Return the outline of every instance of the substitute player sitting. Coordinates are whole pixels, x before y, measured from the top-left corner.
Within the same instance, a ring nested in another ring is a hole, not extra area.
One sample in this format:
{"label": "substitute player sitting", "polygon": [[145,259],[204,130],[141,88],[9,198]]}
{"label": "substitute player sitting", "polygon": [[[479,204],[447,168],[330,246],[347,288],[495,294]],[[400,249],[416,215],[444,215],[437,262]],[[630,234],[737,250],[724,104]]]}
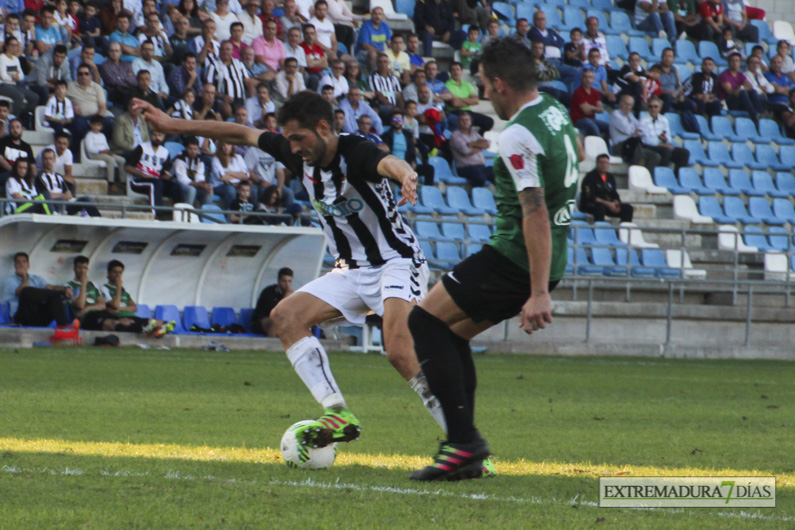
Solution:
{"label": "substitute player sitting", "polygon": [[537,90],[537,74],[530,51],[520,40],[510,37],[489,42],[482,52],[480,70],[486,93],[499,117],[509,121],[499,137],[499,156],[494,165],[498,212],[495,231],[488,245],[456,266],[410,314],[409,325],[423,370],[432,391],[441,403],[448,428],[448,440],[443,442],[433,464],[413,473],[410,478],[423,481],[468,479],[482,476],[483,460],[489,456],[489,447],[474,425],[476,374],[469,342],[473,337],[505,319],[521,313],[521,327],[529,334],[551,323],[551,291],[563,276],[567,259],[567,236],[578,178],[579,144],[568,111],[552,97]]}

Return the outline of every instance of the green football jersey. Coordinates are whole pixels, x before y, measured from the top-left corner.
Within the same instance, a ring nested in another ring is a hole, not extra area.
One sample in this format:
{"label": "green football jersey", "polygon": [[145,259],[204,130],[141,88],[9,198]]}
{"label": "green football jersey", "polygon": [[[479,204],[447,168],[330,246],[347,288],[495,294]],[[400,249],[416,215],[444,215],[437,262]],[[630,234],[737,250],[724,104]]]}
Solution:
{"label": "green football jersey", "polygon": [[[93,283],[89,281],[86,286],[86,299],[85,301],[86,305],[94,305],[102,296],[99,289]],[[75,296],[76,297],[80,295],[81,283],[75,280],[71,280],[65,285],[71,288]]]}
{"label": "green football jersey", "polygon": [[[103,284],[102,293],[107,303],[112,300],[113,300],[115,296],[117,288],[109,283]],[[123,287],[120,299],[121,306],[124,307],[129,306],[132,302],[132,297]],[[121,317],[133,317],[137,316],[133,311],[117,311],[114,316]]]}
{"label": "green football jersey", "polygon": [[518,192],[527,188],[543,187],[551,229],[552,254],[549,281],[560,280],[564,275],[567,259],[567,237],[579,173],[578,162],[577,136],[568,112],[559,102],[543,92],[540,97],[526,104],[512,117],[499,137],[499,157],[495,160],[494,169],[498,210],[496,221],[496,229],[490,241],[491,246],[522,268],[529,271],[529,260],[522,228],[522,210],[518,197]]}

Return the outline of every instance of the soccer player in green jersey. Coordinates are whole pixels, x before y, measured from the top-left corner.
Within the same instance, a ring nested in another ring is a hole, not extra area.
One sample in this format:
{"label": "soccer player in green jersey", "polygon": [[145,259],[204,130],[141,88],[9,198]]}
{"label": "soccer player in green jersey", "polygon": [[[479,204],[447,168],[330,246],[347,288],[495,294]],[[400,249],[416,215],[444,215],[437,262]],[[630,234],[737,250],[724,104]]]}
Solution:
{"label": "soccer player in green jersey", "polygon": [[537,74],[529,49],[516,39],[509,37],[488,42],[482,53],[480,69],[486,92],[499,118],[509,120],[499,139],[499,156],[494,165],[498,211],[495,231],[488,245],[459,264],[439,282],[409,316],[409,324],[418,357],[431,389],[441,403],[445,416],[448,434],[432,464],[411,474],[411,479],[425,481],[477,478],[490,471],[482,462],[489,454],[488,445],[474,425],[474,402],[476,375],[469,342],[473,337],[501,321],[520,314],[522,329],[529,335],[552,322],[550,293],[563,276],[567,257],[567,233],[574,202],[581,151],[568,111],[555,99],[537,90]]}

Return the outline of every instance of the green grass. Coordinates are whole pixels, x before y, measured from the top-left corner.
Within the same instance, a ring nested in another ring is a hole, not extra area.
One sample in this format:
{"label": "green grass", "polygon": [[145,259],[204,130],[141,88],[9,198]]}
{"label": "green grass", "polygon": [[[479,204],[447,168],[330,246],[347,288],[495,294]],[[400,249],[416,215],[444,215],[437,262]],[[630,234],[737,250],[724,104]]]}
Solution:
{"label": "green grass", "polygon": [[[280,352],[214,352],[171,350],[44,348],[16,351],[0,349],[0,528],[273,528],[276,524],[323,528],[645,528],[795,527],[795,386],[790,363],[765,362],[494,356],[478,357],[479,381],[477,424],[492,446],[500,475],[497,479],[426,485],[408,481],[408,472],[429,462],[441,433],[413,393],[381,355],[332,354],[332,367],[350,405],[363,424],[362,440],[342,446],[334,468],[316,472],[288,469],[281,461],[277,448],[282,433],[292,422],[316,416],[320,410]],[[778,508],[734,510],[623,510],[598,508],[597,476],[618,473],[630,475],[776,475]]]}

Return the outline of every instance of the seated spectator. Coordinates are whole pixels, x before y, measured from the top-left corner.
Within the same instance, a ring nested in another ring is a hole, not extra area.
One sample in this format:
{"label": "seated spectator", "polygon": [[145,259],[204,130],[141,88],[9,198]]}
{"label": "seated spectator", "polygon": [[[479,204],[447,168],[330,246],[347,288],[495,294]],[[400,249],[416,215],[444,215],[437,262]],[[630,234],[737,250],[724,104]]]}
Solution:
{"label": "seated spectator", "polygon": [[719,39],[717,44],[721,58],[728,60],[728,59],[733,53],[740,53],[741,59],[745,59],[743,51],[743,47],[739,42],[735,40],[732,31],[730,27],[724,26],[721,37]]}
{"label": "seated spectator", "polygon": [[486,115],[472,111],[470,106],[479,104],[478,92],[471,83],[462,80],[463,70],[461,63],[457,62],[453,62],[449,68],[450,78],[445,84],[448,90],[453,96],[451,100],[447,102],[446,107],[450,129],[455,129],[457,125],[456,117],[463,112],[467,112],[470,116],[473,126],[477,128],[481,134],[488,132],[494,126],[494,120],[490,117]]}
{"label": "seated spectator", "polygon": [[430,60],[426,62],[424,69],[426,77],[426,83],[430,88],[435,102],[446,102],[452,99],[452,95],[447,88],[446,84],[438,76],[438,65],[435,60]]}
{"label": "seated spectator", "polygon": [[339,108],[334,110],[334,131],[338,136],[344,132],[345,120],[345,112]]}
{"label": "seated spectator", "polygon": [[701,20],[697,27],[696,35],[699,40],[710,40],[716,42],[721,33],[722,28],[725,22],[723,9],[720,0],[706,0],[700,4],[698,8]]}
{"label": "seated spectator", "polygon": [[244,49],[250,47],[242,41],[244,30],[242,23],[238,21],[231,24],[230,29],[230,37],[228,40],[232,45],[232,57],[239,60],[242,59],[242,53]]}
{"label": "seated spectator", "polygon": [[277,283],[269,286],[263,289],[258,298],[252,317],[251,325],[254,332],[258,334],[262,334],[271,337],[276,337],[276,328],[274,323],[270,317],[270,313],[282,299],[293,294],[292,281],[294,275],[292,269],[285,267],[279,270],[277,274]]}
{"label": "seated spectator", "polygon": [[423,44],[423,56],[432,56],[433,41],[437,41],[450,44],[456,50],[460,48],[465,36],[464,31],[456,29],[452,8],[448,0],[426,0],[415,4],[413,21]]}
{"label": "seated spectator", "polygon": [[337,41],[345,46],[347,50],[352,52],[355,40],[355,28],[359,27],[364,18],[353,13],[344,0],[328,0],[328,16],[334,24],[335,32]]}
{"label": "seated spectator", "polygon": [[348,81],[349,87],[356,86],[360,88],[362,97],[365,101],[370,102],[374,100],[375,96],[374,92],[371,89],[367,78],[368,76],[362,73],[362,69],[357,62],[350,62],[346,64],[345,78]]}
{"label": "seated spectator", "polygon": [[412,69],[410,58],[407,53],[403,51],[404,44],[403,40],[403,36],[399,34],[394,34],[389,46],[385,52],[389,60],[391,71],[400,81],[402,86],[408,85],[411,80],[410,76]]}
{"label": "seated spectator", "polygon": [[[439,136],[438,132],[433,129],[437,127],[441,129],[441,124],[446,121],[446,115],[444,114],[442,105],[433,100],[430,87],[426,85],[418,87],[418,91],[417,110],[415,116],[420,126],[419,131],[420,142],[426,145],[429,152],[437,148],[443,150],[446,157],[452,160],[452,156],[449,152],[449,143],[442,140]],[[433,128],[428,118],[429,112],[432,116],[434,111],[438,118]]]}
{"label": "seated spectator", "polygon": [[192,53],[190,48],[191,42],[194,36],[189,33],[190,26],[188,21],[184,16],[180,16],[174,20],[174,33],[169,36],[169,42],[173,50],[168,63],[171,65],[175,65],[179,66],[182,62],[186,53]]}
{"label": "seated spectator", "polygon": [[72,102],[75,116],[70,128],[72,135],[72,149],[79,152],[79,145],[88,130],[88,121],[91,116],[98,115],[103,116],[105,120],[105,125],[108,129],[112,127],[113,122],[109,117],[105,117],[107,110],[104,90],[99,84],[91,81],[91,72],[89,66],[81,65],[78,69],[78,76],[77,81],[70,82],[66,93]]}
{"label": "seated spectator", "polygon": [[702,60],[701,71],[694,73],[690,80],[690,90],[685,89],[686,97],[693,103],[694,113],[709,116],[720,115],[723,106],[717,95],[718,79],[714,72],[715,64],[712,58],[707,57]]}
{"label": "seated spectator", "polygon": [[306,54],[302,45],[302,31],[301,26],[290,28],[287,32],[287,42],[284,44],[285,60],[291,58],[295,58],[298,64],[298,71],[303,73],[307,65],[307,59]]}
{"label": "seated spectator", "polygon": [[174,329],[176,321],[166,322],[153,319],[144,319],[137,316],[137,305],[124,286],[123,279],[124,265],[121,261],[113,259],[109,262],[107,268],[107,281],[100,289],[106,305],[105,310],[111,315],[111,319],[116,321],[112,331],[151,334],[156,338],[160,338]]}
{"label": "seated spectator", "polygon": [[194,119],[194,105],[196,101],[195,92],[191,89],[186,89],[182,94],[180,99],[173,104],[166,112],[168,114],[173,117],[188,120]]}
{"label": "seated spectator", "polygon": [[284,0],[283,7],[284,15],[278,19],[283,31],[289,34],[289,30],[295,28],[301,29],[304,24],[308,23],[309,17],[304,17],[297,7],[295,0]]}
{"label": "seated spectator", "polygon": [[257,81],[252,79],[248,71],[239,60],[232,57],[232,44],[225,40],[221,46],[218,59],[211,62],[207,68],[205,75],[206,82],[214,84],[221,99],[220,110],[223,118],[227,119],[232,116],[234,108],[245,105],[245,100],[249,95],[253,95],[253,87]]}
{"label": "seated spectator", "polygon": [[334,86],[330,85],[323,85],[320,90],[320,94],[322,98],[329,102],[333,110],[338,108],[338,102],[334,95]]}
{"label": "seated spectator", "polygon": [[66,60],[67,54],[66,46],[59,45],[54,49],[52,53],[39,58],[31,74],[29,88],[38,94],[40,101],[47,101],[50,95],[55,89],[55,83],[59,80],[71,81],[72,79],[68,63]]}
{"label": "seated spectator", "polygon": [[779,117],[782,111],[788,106],[789,102],[788,95],[794,84],[792,78],[782,70],[783,61],[780,55],[775,55],[770,61],[769,71],[764,75],[773,87],[773,93],[768,95],[767,100],[771,111]]}
{"label": "seated spectator", "polygon": [[202,34],[194,38],[190,44],[190,49],[197,57],[198,64],[205,65],[208,58],[213,59],[217,58],[220,48],[220,41],[216,33],[216,23],[212,18],[204,19],[202,30]]}
{"label": "seated spectator", "polygon": [[669,47],[663,50],[660,65],[661,69],[660,74],[661,93],[659,97],[663,102],[663,113],[667,113],[674,109],[678,110],[691,109],[690,105],[685,102],[684,88],[679,70],[674,64],[675,53],[673,49]]}
{"label": "seated spectator", "polygon": [[264,116],[276,110],[274,102],[270,99],[270,92],[266,83],[260,83],[257,87],[257,95],[246,100],[246,108],[248,112],[248,117],[255,128],[264,128]]}
{"label": "seated spectator", "polygon": [[768,94],[773,94],[775,90],[774,86],[770,83],[763,72],[759,58],[751,54],[746,60],[746,70],[744,73],[748,81],[757,93],[762,101],[766,102]]}
{"label": "seated spectator", "polygon": [[165,110],[164,103],[164,99],[156,92],[152,89],[151,82],[151,75],[148,70],[142,69],[137,72],[136,77],[136,86],[129,90],[129,98],[136,98],[145,101],[162,110]]}
{"label": "seated spectator", "polygon": [[305,53],[307,64],[306,70],[307,75],[307,79],[306,83],[309,90],[317,91],[320,79],[325,71],[328,67],[328,58],[321,47],[318,44],[316,38],[316,29],[310,24],[306,24],[303,29],[304,33],[304,40],[301,45]]}
{"label": "seated spectator", "polygon": [[598,18],[594,16],[589,16],[586,21],[586,26],[587,30],[585,34],[582,38],[584,54],[581,59],[582,63],[586,61],[590,50],[594,49],[598,49],[600,56],[599,64],[606,69],[610,69],[610,58],[605,35],[599,31],[599,22]]}
{"label": "seated spectator", "polygon": [[743,0],[722,0],[722,6],[724,13],[724,21],[727,27],[731,29],[734,37],[743,41],[757,43],[759,42],[759,29],[755,26],[749,23],[748,15],[745,4]]}
{"label": "seated spectator", "polygon": [[[211,176],[210,182],[213,188],[213,192],[221,199],[221,205],[223,209],[227,210],[237,195],[236,187],[239,182],[250,180],[250,170],[241,156],[235,152],[234,145],[221,140],[217,144],[217,150],[212,161]],[[252,197],[252,202],[256,203],[258,199],[254,193]]]}
{"label": "seated spectator", "polygon": [[185,202],[191,205],[197,200],[200,205],[211,204],[213,196],[213,190],[206,178],[205,166],[200,154],[199,140],[191,136],[184,141],[185,150],[172,161],[172,170],[182,189]]}
{"label": "seated spectator", "polygon": [[777,43],[777,56],[780,57],[782,62],[780,71],[790,76],[795,82],[795,68],[791,53],[792,50],[789,42],[785,40],[782,40]]}
{"label": "seated spectator", "polygon": [[383,123],[379,115],[368,105],[362,102],[361,92],[358,86],[351,86],[347,97],[340,102],[340,109],[345,113],[345,125],[342,130],[347,133],[355,133],[358,129],[358,121],[361,116],[366,115],[370,117],[371,123],[377,134],[383,133]]}
{"label": "seated spectator", "polygon": [[377,59],[377,70],[370,75],[369,83],[375,94],[375,102],[380,110],[379,113],[383,120],[389,120],[388,113],[394,107],[402,108],[403,104],[400,82],[391,72],[389,60],[386,54],[380,53]]}
{"label": "seated spectator", "polygon": [[534,13],[533,22],[533,26],[529,31],[527,37],[530,42],[540,41],[544,43],[544,57],[559,73],[561,81],[567,85],[569,92],[573,91],[579,77],[579,71],[577,68],[567,65],[563,61],[563,50],[565,43],[564,39],[552,28],[547,27],[547,18],[544,12],[539,10]]}
{"label": "seated spectator", "polygon": [[[55,153],[55,159],[53,165],[53,170],[62,175],[73,193],[76,191],[76,183],[72,171],[73,171],[74,157],[72,152],[69,148],[71,137],[68,132],[64,131],[55,134],[54,143],[46,147]],[[43,163],[41,151],[36,158],[36,163],[41,167]]]}
{"label": "seated spectator", "polygon": [[604,221],[605,216],[618,218],[623,222],[632,222],[634,209],[632,205],[621,202],[617,189],[615,178],[609,170],[609,154],[601,154],[596,157],[596,168],[586,174],[581,183],[581,193],[578,208],[583,213],[591,214],[596,222]]}
{"label": "seated spectator", "polygon": [[[49,199],[59,201],[73,201],[73,195],[63,175],[55,170],[56,156],[55,150],[49,147],[44,149],[40,155],[42,169],[37,178],[35,184],[36,188],[47,194]],[[79,215],[95,217],[101,216],[97,208],[91,204],[85,204],[93,202],[89,197],[85,196],[76,199],[78,203],[63,205],[50,205],[50,211],[64,213],[68,215]]]}
{"label": "seated spectator", "polygon": [[314,5],[314,15],[310,18],[309,23],[313,25],[317,32],[317,42],[329,59],[337,58],[338,54],[338,46],[335,27],[332,20],[328,16],[328,3],[324,0],[317,0]]}
{"label": "seated spectator", "polygon": [[171,97],[178,97],[188,89],[192,89],[195,92],[199,92],[201,88],[201,82],[197,66],[197,56],[192,52],[187,52],[183,57],[182,64],[172,69],[168,76],[168,83],[169,93]]}
{"label": "seated spectator", "polygon": [[260,6],[258,0],[244,0],[243,5],[244,10],[237,14],[238,20],[242,23],[244,30],[242,40],[246,45],[250,46],[254,40],[263,35],[263,21],[257,15]]}
{"label": "seated spectator", "polygon": [[171,212],[156,208],[163,205],[163,195],[169,197],[173,203],[184,202],[184,198],[182,188],[177,180],[169,172],[171,161],[168,151],[162,144],[164,137],[162,133],[153,131],[150,136],[150,141],[137,145],[127,159],[125,170],[129,175],[131,189],[136,192],[148,195],[150,204],[154,209],[155,216],[159,220],[171,220]]}
{"label": "seated spectator", "polygon": [[409,131],[404,128],[404,117],[402,111],[398,110],[392,111],[391,128],[383,134],[382,139],[387,148],[389,153],[406,162],[416,171],[419,176],[423,177],[424,184],[428,185],[432,185],[434,181],[434,167],[417,161],[414,135]]}
{"label": "seated spectator", "polygon": [[298,71],[298,61],[294,58],[289,58],[285,60],[285,68],[276,74],[275,85],[275,91],[284,101],[294,94],[307,89],[303,77]]}
{"label": "seated spectator", "polygon": [[108,51],[108,58],[99,67],[100,75],[108,94],[108,100],[117,105],[122,105],[129,97],[129,90],[137,84],[136,77],[132,69],[131,63],[125,62],[121,60],[121,44],[117,42],[109,44]]}
{"label": "seated spectator", "polygon": [[73,79],[77,79],[77,68],[82,64],[88,66],[91,71],[91,81],[101,84],[102,80],[98,66],[94,63],[95,53],[96,51],[94,47],[86,45],[82,47],[80,54],[69,58],[69,68]]}
{"label": "seated spectator", "polygon": [[57,45],[62,44],[69,44],[64,41],[62,34],[58,26],[54,24],[54,14],[55,10],[52,5],[42,7],[39,22],[35,29],[35,37],[34,46],[41,57]]}
{"label": "seated spectator", "polygon": [[15,323],[23,326],[44,327],[49,325],[54,319],[58,325],[64,326],[70,323],[64,301],[74,295],[70,288],[62,286],[50,285],[40,276],[29,273],[30,264],[28,254],[21,252],[14,254],[14,274],[6,278],[3,284],[3,300],[9,302],[9,313]]}
{"label": "seated spectator", "polygon": [[132,104],[134,99],[130,98],[127,103],[127,111],[119,116],[114,122],[112,129],[112,146],[114,153],[126,157],[130,155],[136,147],[141,145],[150,139],[148,126],[140,115],[140,109]]}
{"label": "seated spectator", "polygon": [[549,94],[560,101],[567,107],[570,103],[570,96],[567,92],[552,85],[551,81],[560,80],[560,76],[557,68],[550,63],[544,56],[544,42],[537,40],[531,44],[531,54],[536,62],[536,66],[538,77],[538,90]]}
{"label": "seated spectator", "polygon": [[672,138],[668,121],[666,117],[660,114],[662,103],[659,98],[655,97],[649,101],[648,108],[649,114],[641,119],[643,150],[653,151],[660,155],[659,165],[666,166],[673,162],[675,172],[689,164],[689,153],[686,149],[674,146],[671,142]]}
{"label": "seated spectator", "polygon": [[[262,0],[261,4],[257,7],[261,7],[260,12],[258,16],[262,24],[263,30],[264,31],[265,26],[269,20],[274,20],[277,25],[277,31],[276,35],[278,39],[283,41],[285,38],[285,31],[290,28],[284,28],[279,17],[274,16],[273,12],[276,2],[273,0]],[[300,0],[303,2],[307,0]]]}
{"label": "seated spectator", "polygon": [[667,0],[669,11],[673,13],[676,32],[679,37],[688,36],[693,39],[697,40],[701,40],[700,16],[697,11],[696,4],[696,0]]}
{"label": "seated spectator", "polygon": [[209,119],[216,120],[221,120],[220,112],[217,108],[217,92],[214,84],[208,82],[204,84],[200,96],[194,105],[194,119],[201,120],[205,120]]}
{"label": "seated spectator", "polygon": [[424,70],[420,69],[415,72],[413,81],[404,88],[402,92],[404,102],[410,100],[417,101],[417,87],[427,84],[427,78]]}
{"label": "seated spectator", "polygon": [[780,120],[784,126],[785,132],[787,137],[795,139],[795,90],[789,92],[789,106],[780,112]]}
{"label": "seated spectator", "polygon": [[251,187],[249,181],[241,181],[237,186],[236,190],[237,196],[230,204],[228,209],[237,212],[241,212],[238,214],[230,214],[230,222],[234,223],[253,224],[263,224],[263,219],[258,216],[246,215],[246,212],[251,212],[255,210],[255,204],[249,201],[249,196],[251,191]]}
{"label": "seated spectator", "polygon": [[73,316],[80,321],[80,327],[85,330],[105,330],[106,321],[110,331],[111,314],[105,311],[106,306],[105,301],[98,287],[88,279],[89,258],[82,256],[76,256],[73,261],[74,278],[64,285],[73,291],[69,301]]}
{"label": "seated spectator", "polygon": [[634,16],[635,28],[642,31],[651,32],[656,36],[672,41],[676,40],[677,36],[673,13],[669,9],[667,2],[658,0],[637,0],[635,5]]}
{"label": "seated spectator", "polygon": [[216,0],[216,10],[210,13],[211,18],[215,21],[216,27],[216,36],[222,43],[231,37],[231,24],[238,21],[235,13],[229,11],[230,1],[228,0]]}
{"label": "seated spectator", "polygon": [[358,127],[356,133],[357,135],[367,139],[376,144],[377,147],[382,150],[388,152],[389,148],[380,137],[380,136],[372,132],[372,122],[369,116],[364,114],[358,118],[357,123]]}
{"label": "seated spectator", "polygon": [[489,3],[485,0],[451,0],[451,6],[458,22],[462,24],[470,24],[470,27],[481,27],[485,28],[492,19],[492,12]]}
{"label": "seated spectator", "polygon": [[601,114],[604,110],[601,99],[601,94],[596,90],[592,88],[594,76],[594,71],[589,69],[582,69],[582,85],[575,91],[572,97],[570,114],[574,126],[578,129],[586,136],[601,136],[609,143],[609,124],[605,122],[596,119],[596,114]]}
{"label": "seated spectator", "polygon": [[659,166],[660,156],[654,151],[645,149],[641,140],[643,133],[642,125],[632,113],[634,104],[632,96],[624,95],[619,100],[619,107],[611,113],[609,127],[611,140],[615,154],[622,157],[624,161],[631,165],[641,165],[646,167],[651,173],[658,164]]}
{"label": "seated spectator", "polygon": [[10,113],[10,104],[8,100],[0,100],[0,137],[5,136],[7,132],[8,125],[10,120],[15,119],[14,115]]}
{"label": "seated spectator", "polygon": [[573,28],[570,32],[570,42],[566,43],[563,51],[564,55],[563,60],[564,64],[577,68],[581,68],[586,60],[586,55],[584,42],[582,36],[582,31],[578,28]]}
{"label": "seated spectator", "polygon": [[592,48],[588,53],[588,62],[583,67],[583,69],[591,69],[594,73],[594,80],[592,87],[600,93],[603,102],[615,103],[617,99],[608,80],[608,74],[605,66],[601,64],[601,55],[598,49]]}
{"label": "seated spectator", "polygon": [[424,60],[419,52],[419,36],[415,33],[409,33],[406,39],[406,53],[409,57],[411,68],[411,75],[414,75],[417,71],[424,70],[425,61]]}
{"label": "seated spectator", "polygon": [[6,214],[21,213],[34,213],[51,215],[52,211],[48,204],[30,202],[49,200],[50,198],[46,191],[37,189],[34,178],[29,171],[30,166],[33,165],[33,159],[24,158],[20,157],[13,162],[9,176],[5,183],[5,197],[18,202],[5,203]]}
{"label": "seated spectator", "polygon": [[468,28],[467,34],[467,38],[462,45],[460,52],[462,67],[468,70],[473,75],[477,75],[479,71],[479,66],[480,56],[483,46],[479,39],[480,31],[477,26],[473,25]]}
{"label": "seated spectator", "polygon": [[464,112],[459,117],[459,127],[452,133],[449,144],[458,174],[465,179],[474,187],[486,186],[490,182],[494,183],[493,168],[485,165],[485,157],[482,151],[490,147],[490,142],[484,138],[473,129],[469,113]]}
{"label": "seated spectator", "polygon": [[[402,129],[410,133],[414,140],[415,145],[418,144],[419,138],[419,123],[416,118],[417,110],[417,100],[406,100],[405,105],[405,111],[403,115],[403,120]],[[422,150],[420,149],[423,159],[427,153],[422,153]]]}
{"label": "seated spectator", "polygon": [[333,86],[333,97],[337,100],[339,100],[348,94],[349,86],[348,81],[344,76],[345,66],[342,60],[337,59],[333,59],[330,61],[331,73],[323,76],[318,84],[321,88],[327,85]]}
{"label": "seated spectator", "polygon": [[742,110],[747,111],[753,121],[757,123],[760,113],[764,112],[764,104],[758,94],[742,72],[740,72],[741,58],[739,53],[733,53],[729,59],[729,68],[720,74],[718,78],[718,95],[720,99],[725,101],[729,110]]}
{"label": "seated spectator", "polygon": [[[276,160],[271,154],[267,153],[256,147],[249,147],[244,156],[244,162],[250,170],[252,189],[256,189],[255,194],[260,198],[264,197],[265,189],[275,186],[284,205],[290,208],[295,202],[295,196],[292,189],[286,185],[286,170],[284,165]],[[264,122],[272,121],[275,127],[275,115],[267,114]],[[265,127],[272,132],[278,132],[269,127]]]}
{"label": "seated spectator", "polygon": [[[391,29],[385,21],[384,10],[380,7],[376,7],[371,10],[371,15],[370,20],[366,21],[361,25],[356,45],[354,49],[356,59],[362,65],[366,67],[368,71],[372,72],[376,70],[376,65],[377,55],[386,51],[387,44],[391,41],[392,37]],[[425,56],[431,56],[428,52]],[[309,57],[307,53],[307,61]]]}
{"label": "seated spectator", "polygon": [[638,53],[632,52],[629,57],[629,61],[625,63],[619,72],[616,84],[620,87],[619,98],[624,95],[628,95],[632,96],[635,103],[633,110],[636,117],[639,115],[644,100],[643,97],[644,81],[648,74],[641,65],[641,59]]}
{"label": "seated spectator", "polygon": [[137,75],[139,71],[144,70],[149,72],[151,78],[150,85],[151,90],[155,93],[163,100],[168,98],[169,90],[162,65],[155,59],[154,52],[154,44],[150,41],[144,41],[140,46],[140,50],[141,56],[132,62],[132,70]]}
{"label": "seated spectator", "polygon": [[255,61],[264,64],[273,71],[276,72],[283,67],[286,56],[286,51],[283,43],[276,36],[277,29],[275,20],[269,20],[264,27],[264,34],[253,41],[252,45],[255,55]]}
{"label": "seated spectator", "polygon": [[275,80],[276,71],[271,70],[267,65],[255,62],[255,53],[252,47],[245,47],[242,51],[240,60],[243,65],[248,71],[251,79],[256,79],[256,82],[263,82],[270,83]]}
{"label": "seated spectator", "polygon": [[4,53],[0,55],[0,95],[11,98],[13,102],[14,114],[21,115],[33,112],[39,101],[39,95],[22,85],[25,77],[19,58],[21,48],[18,40],[13,37],[8,37],[5,42]]}
{"label": "seated spectator", "polygon": [[139,45],[140,44],[137,38],[128,32],[130,25],[130,14],[127,12],[123,12],[118,15],[116,25],[116,30],[109,37],[109,44],[116,42],[121,45],[122,54],[121,61],[132,63],[136,58],[140,56]]}
{"label": "seated spectator", "polygon": [[85,151],[89,158],[93,160],[101,160],[105,162],[106,166],[107,181],[110,187],[119,186],[115,189],[121,192],[126,179],[126,175],[123,170],[126,160],[121,156],[116,154],[110,149],[106,135],[102,132],[104,127],[104,120],[101,116],[95,115],[90,118],[89,123],[90,130],[86,135],[84,139]]}
{"label": "seated spectator", "polygon": [[662,67],[655,63],[647,72],[647,76],[643,83],[643,107],[647,106],[649,100],[653,97],[660,97],[661,93],[661,84],[659,80],[662,73]]}
{"label": "seated spectator", "polygon": [[56,84],[54,93],[47,103],[45,110],[44,120],[48,126],[55,130],[56,133],[62,132],[64,128],[70,126],[74,118],[74,110],[71,101],[66,97],[68,84],[65,80],[59,80]]}
{"label": "seated spectator", "polygon": [[[30,145],[22,139],[23,126],[20,120],[14,118],[9,121],[8,126],[8,134],[0,139],[0,187],[4,188],[8,177],[8,173],[12,171],[12,164],[19,158],[25,158],[32,162],[34,161],[33,151]],[[29,167],[28,169],[30,178],[35,175],[35,168]]]}

